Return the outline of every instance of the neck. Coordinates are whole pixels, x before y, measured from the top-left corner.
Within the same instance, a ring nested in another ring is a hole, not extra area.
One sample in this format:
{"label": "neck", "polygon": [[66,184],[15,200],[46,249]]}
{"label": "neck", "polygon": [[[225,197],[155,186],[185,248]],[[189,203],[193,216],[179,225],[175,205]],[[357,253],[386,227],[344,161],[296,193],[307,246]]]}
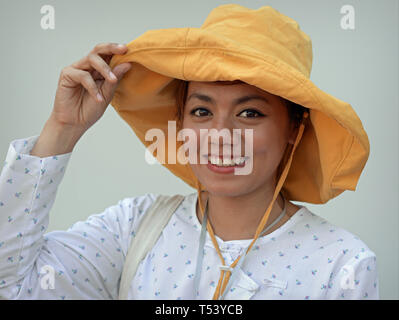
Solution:
{"label": "neck", "polygon": [[[208,198],[208,218],[215,234],[224,241],[248,239],[253,239],[257,228],[266,211],[267,208],[273,197],[274,189],[270,188],[267,193],[265,190],[255,191],[247,194],[236,196],[229,196],[213,194],[206,192],[202,192],[202,205],[205,210],[206,201]],[[284,207],[284,201],[280,194],[275,201],[264,228],[271,224],[281,213]],[[287,220],[283,219],[270,229],[267,233],[272,232]],[[198,202],[197,203],[197,215],[200,222],[202,222],[202,217]],[[289,209],[287,206],[287,214]]]}

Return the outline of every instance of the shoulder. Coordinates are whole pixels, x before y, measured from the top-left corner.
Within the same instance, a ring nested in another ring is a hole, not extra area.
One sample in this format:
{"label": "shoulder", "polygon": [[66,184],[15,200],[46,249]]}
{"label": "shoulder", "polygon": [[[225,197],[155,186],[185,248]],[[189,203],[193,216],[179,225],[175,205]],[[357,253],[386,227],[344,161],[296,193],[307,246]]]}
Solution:
{"label": "shoulder", "polygon": [[157,193],[144,193],[144,194],[132,197],[124,198],[117,203],[122,208],[127,208],[127,212],[133,214],[135,219],[138,220],[146,214],[148,210],[157,200],[160,205],[165,205],[173,200],[180,204],[180,203],[189,202],[193,200],[193,193],[188,195],[176,194],[168,195]]}
{"label": "shoulder", "polygon": [[348,230],[332,223],[325,218],[312,212],[306,207],[302,206],[298,212],[301,216],[296,225],[296,229],[301,233],[301,238],[306,239],[310,249],[309,253],[319,256],[327,257],[327,263],[332,265],[336,268],[340,268],[345,265],[349,264],[354,266],[364,261],[374,264],[376,263],[376,254],[359,236]]}
{"label": "shoulder", "polygon": [[336,225],[332,223],[325,218],[316,214],[303,205],[295,215],[295,220],[290,232],[296,234],[295,241],[306,251],[306,255],[311,259],[313,258],[318,261],[326,262],[326,264],[335,268],[339,268],[348,263],[354,263],[363,259],[376,261],[376,254],[370,248],[359,236],[344,228]]}
{"label": "shoulder", "polygon": [[184,202],[188,196],[182,195],[181,194],[167,195],[156,193],[144,193],[135,196],[122,198],[114,204],[108,207],[101,213],[92,215],[89,219],[92,223],[97,220],[101,225],[102,229],[111,231],[114,235],[115,238],[122,242],[122,248],[126,252],[133,236],[134,237],[143,219],[157,200],[163,200],[161,204],[162,205],[169,199],[178,197]]}
{"label": "shoulder", "polygon": [[325,218],[317,214],[310,210],[305,206],[300,206],[300,210],[294,215],[298,215],[295,226],[296,231],[302,236],[312,240],[315,247],[323,246],[323,248],[333,247],[345,249],[356,252],[365,251],[371,251],[367,245],[359,236],[344,228],[334,224]]}
{"label": "shoulder", "polygon": [[155,193],[144,193],[144,194],[131,197],[124,198],[118,202],[118,205],[121,210],[118,211],[123,215],[125,222],[129,222],[131,231],[134,233],[140,224],[142,220],[146,215],[151,207],[157,202],[160,206],[167,205],[172,203],[175,205],[180,205],[184,203],[190,203],[193,198],[193,194],[184,195],[180,194],[167,195],[163,194]]}
{"label": "shoulder", "polygon": [[328,291],[326,298],[345,298],[349,299],[366,298],[374,298],[378,299],[378,282],[377,261],[375,252],[358,236],[345,228],[335,225],[323,217],[314,213],[304,206],[298,210],[293,230],[297,236],[296,241],[301,241],[301,247],[307,252],[303,252],[304,258],[316,269],[324,270],[325,281],[322,287]]}
{"label": "shoulder", "polygon": [[143,193],[143,194],[130,197],[123,198],[118,201],[117,205],[119,209],[119,214],[129,219],[133,226],[134,225],[139,224],[142,219],[146,214],[148,210],[158,199],[159,202],[162,198],[162,203],[164,203],[168,200],[173,198],[177,196],[185,197],[179,194],[173,195],[167,195],[156,193]]}

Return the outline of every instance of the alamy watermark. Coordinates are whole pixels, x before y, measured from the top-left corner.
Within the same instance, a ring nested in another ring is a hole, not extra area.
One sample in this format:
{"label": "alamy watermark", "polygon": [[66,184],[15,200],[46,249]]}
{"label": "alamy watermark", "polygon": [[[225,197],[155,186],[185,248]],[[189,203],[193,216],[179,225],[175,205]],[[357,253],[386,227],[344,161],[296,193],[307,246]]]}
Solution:
{"label": "alamy watermark", "polygon": [[341,289],[347,290],[345,289],[355,289],[355,271],[352,265],[345,265],[341,268],[342,274],[340,283]]}
{"label": "alamy watermark", "polygon": [[348,5],[343,5],[340,10],[340,13],[343,14],[340,21],[340,25],[343,30],[354,30],[355,28],[355,11],[354,6],[346,4]]}
{"label": "alamy watermark", "polygon": [[40,285],[43,290],[54,289],[55,289],[55,271],[53,267],[49,265],[45,265],[40,269],[40,273],[42,276],[40,280]]}
{"label": "alamy watermark", "polygon": [[[145,141],[153,141],[156,137],[156,141],[147,147],[145,153],[145,159],[148,164],[154,164],[158,162],[162,164],[166,163],[165,156],[168,156],[167,164],[176,164],[176,161],[181,164],[198,164],[198,154],[200,164],[208,164],[208,162],[221,161],[221,163],[215,162],[219,165],[234,166],[234,175],[247,175],[251,173],[253,168],[253,129],[234,129],[231,138],[231,131],[226,128],[220,130],[214,129],[200,129],[199,138],[196,131],[190,128],[181,129],[177,134],[176,129],[176,121],[168,121],[168,138],[167,142],[164,132],[160,129],[156,128],[149,129],[145,135]],[[176,141],[184,142],[176,152]],[[244,131],[244,150],[242,150],[242,134]],[[152,155],[155,150],[157,154],[156,160]],[[221,144],[223,148],[222,154],[219,153]],[[209,151],[209,140],[210,138],[211,147]],[[198,149],[198,140],[199,142],[199,152]],[[241,165],[233,165],[238,163]],[[222,143],[219,142],[222,138]]]}
{"label": "alamy watermark", "polygon": [[51,5],[43,5],[40,9],[40,13],[43,14],[40,21],[40,25],[43,30],[54,29],[55,29],[55,10],[53,6]]}

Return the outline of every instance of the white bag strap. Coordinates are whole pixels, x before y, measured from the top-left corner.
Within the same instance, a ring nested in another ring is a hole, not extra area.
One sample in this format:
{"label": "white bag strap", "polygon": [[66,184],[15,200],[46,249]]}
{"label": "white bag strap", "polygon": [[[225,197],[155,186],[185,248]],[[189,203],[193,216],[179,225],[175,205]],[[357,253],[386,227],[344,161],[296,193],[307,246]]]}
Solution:
{"label": "white bag strap", "polygon": [[132,240],[129,246],[121,277],[119,292],[119,300],[126,300],[130,286],[139,264],[153,247],[158,239],[167,223],[184,198],[184,196],[180,195],[169,196],[167,195],[158,195],[154,203],[147,210],[142,220],[135,236]]}

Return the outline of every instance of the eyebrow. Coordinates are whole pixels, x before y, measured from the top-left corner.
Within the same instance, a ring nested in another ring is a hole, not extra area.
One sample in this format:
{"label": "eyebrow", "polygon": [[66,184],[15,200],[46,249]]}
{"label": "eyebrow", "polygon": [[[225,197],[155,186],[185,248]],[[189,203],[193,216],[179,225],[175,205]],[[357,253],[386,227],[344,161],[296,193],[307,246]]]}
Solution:
{"label": "eyebrow", "polygon": [[[251,100],[261,100],[269,104],[270,104],[270,101],[265,97],[255,94],[251,94],[253,95],[246,95],[241,97],[234,100],[233,101],[233,106],[234,106],[247,102]],[[215,103],[215,101],[213,98],[203,94],[199,93],[193,93],[188,97],[187,102],[192,98],[196,98],[205,102]]]}

